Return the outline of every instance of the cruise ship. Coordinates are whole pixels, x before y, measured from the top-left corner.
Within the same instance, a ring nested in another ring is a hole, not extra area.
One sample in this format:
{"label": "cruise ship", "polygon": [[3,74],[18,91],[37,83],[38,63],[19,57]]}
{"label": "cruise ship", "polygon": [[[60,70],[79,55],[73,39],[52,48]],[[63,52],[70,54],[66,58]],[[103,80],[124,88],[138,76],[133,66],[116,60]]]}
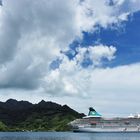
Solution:
{"label": "cruise ship", "polygon": [[84,117],[81,119],[77,119],[71,122],[70,125],[71,126],[73,131],[76,132],[108,132],[140,132],[140,114],[135,115],[131,115],[127,117],[122,118],[122,117],[107,118],[101,117],[103,116],[96,111],[96,110],[91,107],[90,106],[88,115]]}

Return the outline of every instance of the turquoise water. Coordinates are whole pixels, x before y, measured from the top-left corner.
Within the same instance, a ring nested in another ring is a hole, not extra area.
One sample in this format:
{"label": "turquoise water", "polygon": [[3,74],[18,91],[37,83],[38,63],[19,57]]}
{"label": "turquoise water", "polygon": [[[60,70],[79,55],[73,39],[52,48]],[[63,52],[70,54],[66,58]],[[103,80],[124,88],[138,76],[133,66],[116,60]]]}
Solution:
{"label": "turquoise water", "polygon": [[140,133],[81,133],[65,132],[22,132],[18,133],[10,132],[1,132],[0,135],[0,140],[140,140]]}

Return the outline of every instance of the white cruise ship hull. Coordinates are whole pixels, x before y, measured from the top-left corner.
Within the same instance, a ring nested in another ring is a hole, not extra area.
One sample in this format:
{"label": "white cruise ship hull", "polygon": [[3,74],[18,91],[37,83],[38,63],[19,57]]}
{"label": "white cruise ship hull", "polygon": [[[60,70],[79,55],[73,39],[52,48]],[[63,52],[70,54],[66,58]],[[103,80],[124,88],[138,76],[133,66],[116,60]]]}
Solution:
{"label": "white cruise ship hull", "polygon": [[138,128],[79,128],[77,129],[73,129],[74,132],[85,132],[92,133],[96,133],[103,132],[101,133],[108,132],[115,132],[113,133],[118,132],[140,132],[140,129]]}

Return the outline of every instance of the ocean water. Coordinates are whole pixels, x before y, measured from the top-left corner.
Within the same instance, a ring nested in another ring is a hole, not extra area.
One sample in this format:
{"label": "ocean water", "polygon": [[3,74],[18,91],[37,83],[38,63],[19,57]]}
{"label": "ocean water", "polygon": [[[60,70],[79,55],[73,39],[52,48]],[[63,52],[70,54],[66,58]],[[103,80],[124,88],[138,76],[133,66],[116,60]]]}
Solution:
{"label": "ocean water", "polygon": [[0,140],[140,140],[140,133],[81,133],[65,132],[0,132]]}

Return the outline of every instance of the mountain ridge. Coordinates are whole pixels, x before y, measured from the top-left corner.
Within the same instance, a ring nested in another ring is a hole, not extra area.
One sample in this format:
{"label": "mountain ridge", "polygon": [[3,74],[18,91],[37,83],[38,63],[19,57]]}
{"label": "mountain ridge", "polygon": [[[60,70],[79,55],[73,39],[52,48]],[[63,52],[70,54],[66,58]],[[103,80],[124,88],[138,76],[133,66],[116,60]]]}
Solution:
{"label": "mountain ridge", "polygon": [[61,131],[68,130],[68,128],[67,124],[71,121],[77,118],[80,118],[84,116],[84,114],[79,113],[68,106],[66,105],[61,105],[57,103],[50,101],[45,101],[43,100],[36,104],[30,103],[31,102],[20,100],[22,101],[18,101],[14,99],[8,99],[8,100],[4,102],[0,102],[0,119],[1,125],[4,124],[4,129],[6,129],[8,131],[19,131],[26,130],[31,131],[29,130],[36,131],[52,131],[50,130],[57,131]]}

